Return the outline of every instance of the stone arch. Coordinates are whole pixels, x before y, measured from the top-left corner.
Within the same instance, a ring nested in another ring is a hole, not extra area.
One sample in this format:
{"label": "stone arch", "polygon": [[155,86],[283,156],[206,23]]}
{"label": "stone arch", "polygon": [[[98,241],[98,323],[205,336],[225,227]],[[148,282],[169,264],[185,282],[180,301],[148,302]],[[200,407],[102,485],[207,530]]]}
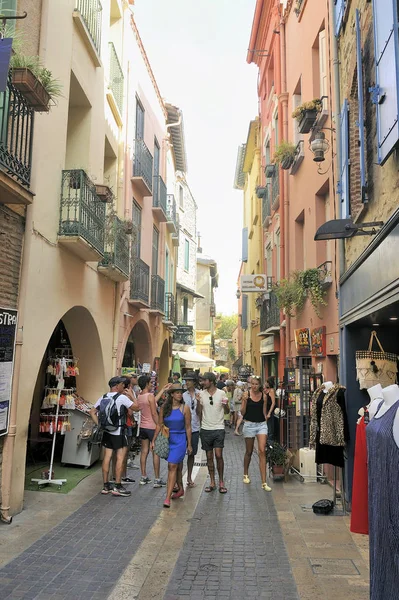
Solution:
{"label": "stone arch", "polygon": [[148,323],[143,319],[139,319],[133,326],[127,334],[122,347],[121,359],[121,363],[123,366],[123,360],[128,344],[132,343],[134,346],[134,352],[136,363],[139,361],[141,364],[146,363],[150,363],[152,369],[153,363],[152,341],[150,329]]}

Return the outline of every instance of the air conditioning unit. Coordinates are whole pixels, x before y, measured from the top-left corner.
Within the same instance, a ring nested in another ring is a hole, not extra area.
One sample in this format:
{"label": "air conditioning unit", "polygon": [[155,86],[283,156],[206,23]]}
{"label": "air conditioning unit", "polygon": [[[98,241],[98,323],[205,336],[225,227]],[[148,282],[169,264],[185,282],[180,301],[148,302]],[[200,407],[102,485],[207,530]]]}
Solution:
{"label": "air conditioning unit", "polygon": [[304,478],[304,482],[309,483],[313,483],[317,482],[317,465],[315,461],[315,450],[307,447],[304,448],[300,448],[299,451],[300,475]]}

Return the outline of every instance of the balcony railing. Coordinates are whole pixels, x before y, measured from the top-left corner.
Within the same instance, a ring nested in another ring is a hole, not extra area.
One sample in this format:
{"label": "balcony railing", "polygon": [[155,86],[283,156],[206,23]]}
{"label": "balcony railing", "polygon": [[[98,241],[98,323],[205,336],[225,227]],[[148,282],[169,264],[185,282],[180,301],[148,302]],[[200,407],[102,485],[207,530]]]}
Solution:
{"label": "balcony railing", "polygon": [[273,327],[280,327],[280,312],[277,301],[277,295],[272,291],[268,293],[269,298],[263,301],[260,314],[260,331],[262,332],[267,330]]}
{"label": "balcony railing", "polygon": [[156,310],[163,313],[165,309],[165,281],[158,275],[152,275],[151,280],[151,309]]}
{"label": "balcony railing", "polygon": [[153,208],[161,208],[165,216],[167,215],[167,190],[166,185],[163,180],[161,176],[153,176]]}
{"label": "balcony railing", "polygon": [[262,197],[262,223],[263,225],[267,224],[266,221],[271,215],[270,191],[270,187],[268,183],[263,189],[264,189],[264,191]]}
{"label": "balcony railing", "polygon": [[11,75],[9,74],[6,91],[0,94],[0,167],[26,187],[30,186],[32,162],[32,153],[33,133],[34,113],[20,91],[16,89],[12,83]]}
{"label": "balcony railing", "polygon": [[110,63],[109,80],[109,86],[113,94],[116,103],[120,113],[122,113],[123,105],[123,98],[124,78],[122,69],[113,43],[109,42]]}
{"label": "balcony railing", "polygon": [[170,323],[175,323],[176,321],[176,312],[175,299],[173,293],[169,292],[168,291],[165,295],[165,321],[172,322]]}
{"label": "balcony railing", "polygon": [[59,236],[81,237],[103,255],[104,251],[105,219],[106,211],[106,204],[99,199],[97,195],[95,186],[89,178],[84,170],[80,169],[62,171],[60,221]]}
{"label": "balcony railing", "polygon": [[135,148],[133,166],[133,177],[139,177],[143,179],[150,193],[152,192],[153,162],[153,157],[145,143],[143,139],[135,139]]}
{"label": "balcony railing", "polygon": [[132,260],[130,300],[133,301],[139,301],[145,304],[149,305],[149,286],[150,282],[149,267],[144,261],[139,258],[135,257]]}
{"label": "balcony railing", "polygon": [[174,232],[176,232],[178,228],[178,218],[176,206],[176,202],[174,194],[168,194],[167,197],[167,222],[170,223],[172,228]]}
{"label": "balcony railing", "polygon": [[85,24],[91,39],[96,49],[98,54],[100,54],[101,40],[102,12],[102,6],[99,0],[77,0],[77,4],[76,8],[80,13]]}
{"label": "balcony railing", "polygon": [[129,276],[129,238],[126,232],[125,224],[115,215],[111,220],[110,225],[105,235],[105,247],[104,258],[100,263],[100,267],[114,267],[118,269],[128,278]]}

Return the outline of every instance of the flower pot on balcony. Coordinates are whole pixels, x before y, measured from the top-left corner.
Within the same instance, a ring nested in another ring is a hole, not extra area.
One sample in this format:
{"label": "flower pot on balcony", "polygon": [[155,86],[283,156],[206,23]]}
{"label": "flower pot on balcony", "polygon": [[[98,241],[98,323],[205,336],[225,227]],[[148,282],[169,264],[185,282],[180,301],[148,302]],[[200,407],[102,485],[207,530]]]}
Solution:
{"label": "flower pot on balcony", "polygon": [[318,114],[318,110],[314,109],[309,109],[303,111],[300,119],[298,123],[298,131],[302,134],[306,134],[310,132],[317,118]]}
{"label": "flower pot on balcony", "polygon": [[96,194],[101,202],[108,203],[112,203],[114,198],[112,191],[110,187],[106,185],[100,185],[96,184],[95,186],[96,190]]}
{"label": "flower pot on balcony", "polygon": [[13,84],[23,95],[33,110],[40,112],[48,112],[49,108],[50,96],[40,81],[29,68],[12,68],[12,78]]}
{"label": "flower pot on balcony", "polygon": [[265,168],[265,175],[267,178],[271,178],[274,174],[276,167],[276,165],[274,164],[267,164]]}
{"label": "flower pot on balcony", "polygon": [[272,472],[272,476],[274,481],[284,479],[284,475],[285,467],[283,466],[277,465],[273,465],[271,470]]}
{"label": "flower pot on balcony", "polygon": [[290,155],[288,156],[286,156],[281,162],[281,168],[284,170],[289,170],[293,164],[295,159],[294,156]]}

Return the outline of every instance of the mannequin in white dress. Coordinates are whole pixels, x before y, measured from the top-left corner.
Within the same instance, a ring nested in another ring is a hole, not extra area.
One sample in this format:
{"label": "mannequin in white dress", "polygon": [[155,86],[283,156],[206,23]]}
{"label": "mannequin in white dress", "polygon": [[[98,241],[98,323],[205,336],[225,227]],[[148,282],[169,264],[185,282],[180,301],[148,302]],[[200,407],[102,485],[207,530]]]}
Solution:
{"label": "mannequin in white dress", "polygon": [[[395,384],[383,389],[383,393],[384,403],[381,407],[378,413],[374,418],[378,419],[382,417],[397,400],[399,400],[399,386]],[[393,437],[399,449],[399,408],[394,421],[393,428]]]}
{"label": "mannequin in white dress", "polygon": [[334,385],[333,382],[329,381],[323,383],[324,392],[327,393],[333,386]]}
{"label": "mannequin in white dress", "polygon": [[383,395],[383,389],[380,383],[367,390],[371,401],[368,409],[370,420],[374,417],[379,405],[384,398]]}

